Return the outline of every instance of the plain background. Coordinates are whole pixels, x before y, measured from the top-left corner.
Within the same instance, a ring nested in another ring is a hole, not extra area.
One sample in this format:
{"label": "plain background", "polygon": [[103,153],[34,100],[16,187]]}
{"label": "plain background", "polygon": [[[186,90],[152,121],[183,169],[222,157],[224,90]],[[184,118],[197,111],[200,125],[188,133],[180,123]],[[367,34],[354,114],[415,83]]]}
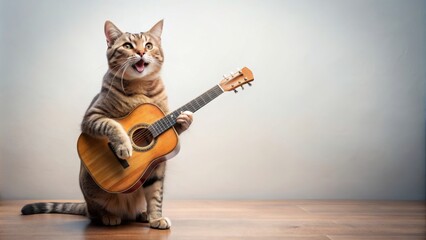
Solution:
{"label": "plain background", "polygon": [[219,82],[224,74],[243,66],[251,67],[255,76],[254,86],[238,93],[226,93],[195,114],[195,120],[190,130],[181,136],[181,153],[169,162],[166,181],[166,199],[425,199],[426,1],[363,0],[359,1],[330,0],[318,1],[101,1],[14,1],[0,1],[0,102],[1,106],[0,137],[0,199],[82,199],[78,184],[79,161],[76,150],[76,139],[80,133],[79,126],[87,105],[100,89],[102,76],[107,69],[103,25],[108,18],[124,31],[135,32],[146,31],[160,19],[164,19],[163,44],[166,59],[162,74],[166,84],[172,109],[179,107]]}

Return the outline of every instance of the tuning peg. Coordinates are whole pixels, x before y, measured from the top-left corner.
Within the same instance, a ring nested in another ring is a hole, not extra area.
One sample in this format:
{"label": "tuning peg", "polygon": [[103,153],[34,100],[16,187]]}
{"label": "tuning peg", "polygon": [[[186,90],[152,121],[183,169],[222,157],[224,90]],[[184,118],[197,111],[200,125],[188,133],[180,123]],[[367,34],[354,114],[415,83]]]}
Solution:
{"label": "tuning peg", "polygon": [[234,88],[234,93],[238,93],[239,92],[235,89]]}
{"label": "tuning peg", "polygon": [[249,81],[248,85],[251,87],[252,85]]}
{"label": "tuning peg", "polygon": [[241,86],[242,90],[244,90],[244,88],[245,87]]}

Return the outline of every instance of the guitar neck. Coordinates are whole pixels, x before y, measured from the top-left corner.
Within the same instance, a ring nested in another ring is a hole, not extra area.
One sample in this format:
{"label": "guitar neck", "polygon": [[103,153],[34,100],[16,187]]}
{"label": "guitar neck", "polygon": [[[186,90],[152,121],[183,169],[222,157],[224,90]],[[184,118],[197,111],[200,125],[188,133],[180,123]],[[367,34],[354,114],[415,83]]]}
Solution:
{"label": "guitar neck", "polygon": [[182,113],[180,112],[189,111],[193,113],[197,111],[219,96],[224,92],[220,86],[216,85],[209,90],[204,93],[186,104],[172,112],[166,115],[166,116],[149,126],[149,130],[150,130],[154,137],[156,137],[175,125],[177,117]]}

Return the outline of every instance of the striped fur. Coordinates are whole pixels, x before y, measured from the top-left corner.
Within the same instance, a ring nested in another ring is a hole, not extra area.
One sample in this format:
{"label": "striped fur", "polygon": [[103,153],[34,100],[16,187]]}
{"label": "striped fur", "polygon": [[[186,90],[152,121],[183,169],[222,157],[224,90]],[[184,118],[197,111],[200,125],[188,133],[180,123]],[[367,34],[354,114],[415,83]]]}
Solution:
{"label": "striped fur", "polygon": [[[122,158],[128,158],[132,153],[132,148],[129,137],[121,126],[112,118],[118,118],[126,115],[137,106],[143,103],[154,103],[167,113],[169,111],[166,91],[160,76],[160,72],[164,59],[161,43],[161,36],[163,21],[158,22],[148,32],[135,34],[122,32],[108,20],[105,24],[105,33],[108,47],[107,56],[109,69],[104,76],[100,93],[96,95],[86,112],[81,125],[82,131],[93,136],[106,136],[113,145],[117,155]],[[99,188],[84,167],[80,167],[80,186],[86,202],[85,215],[94,220],[100,221],[106,225],[119,225],[122,220],[134,220],[142,222],[148,222],[152,228],[167,229],[171,226],[170,220],[162,216],[163,187],[166,163],[162,162],[153,172],[142,187],[134,192],[127,194],[114,194],[108,193]],[[22,210],[22,214],[45,213],[73,213],[71,209],[78,210],[77,213],[82,213],[82,205],[72,205],[53,203],[39,203],[25,206]],[[179,133],[186,129],[178,125],[176,129]]]}
{"label": "striped fur", "polygon": [[[132,153],[132,148],[129,137],[122,127],[113,119],[124,116],[142,103],[153,103],[160,107],[164,112],[168,112],[167,94],[159,73],[164,59],[161,43],[162,20],[147,32],[135,34],[122,32],[108,20],[105,24],[105,32],[108,44],[107,55],[109,69],[104,77],[100,93],[94,98],[85,115],[81,126],[83,132],[96,136],[106,136],[113,145],[117,155],[122,158],[128,158]],[[157,167],[143,187],[133,193],[125,194],[114,194],[106,193],[97,186],[84,167],[81,167],[80,176],[80,185],[87,204],[89,218],[100,220],[106,225],[119,225],[123,219],[128,219],[142,221],[148,221],[153,228],[165,229],[170,227],[170,221],[162,217],[162,205],[163,183],[165,172],[165,162]],[[139,69],[136,67],[139,62]]]}
{"label": "striped fur", "polygon": [[71,214],[87,216],[86,209],[86,203],[63,203],[53,202],[49,202],[47,203],[38,203],[28,204],[23,207],[21,211],[23,215],[37,214],[44,213],[56,213]]}

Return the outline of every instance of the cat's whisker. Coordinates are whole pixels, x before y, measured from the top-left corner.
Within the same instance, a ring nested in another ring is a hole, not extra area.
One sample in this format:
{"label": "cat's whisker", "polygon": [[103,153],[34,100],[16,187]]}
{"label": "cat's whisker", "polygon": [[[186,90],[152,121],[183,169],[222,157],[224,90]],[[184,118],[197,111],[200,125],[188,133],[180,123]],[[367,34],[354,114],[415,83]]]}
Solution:
{"label": "cat's whisker", "polygon": [[124,74],[126,70],[129,65],[130,64],[126,64],[126,66],[123,71],[121,78],[121,86],[124,94],[127,95],[124,88],[123,77],[124,79]]}
{"label": "cat's whisker", "polygon": [[[119,67],[119,68],[114,75],[112,79],[109,80],[111,81],[106,97],[108,97],[108,95],[110,92],[113,82],[117,75],[120,71],[121,70],[126,67],[127,64],[126,64],[128,60],[127,60],[121,65],[119,65],[113,68],[112,70],[118,67]],[[123,73],[123,75],[125,71],[124,69]]]}

